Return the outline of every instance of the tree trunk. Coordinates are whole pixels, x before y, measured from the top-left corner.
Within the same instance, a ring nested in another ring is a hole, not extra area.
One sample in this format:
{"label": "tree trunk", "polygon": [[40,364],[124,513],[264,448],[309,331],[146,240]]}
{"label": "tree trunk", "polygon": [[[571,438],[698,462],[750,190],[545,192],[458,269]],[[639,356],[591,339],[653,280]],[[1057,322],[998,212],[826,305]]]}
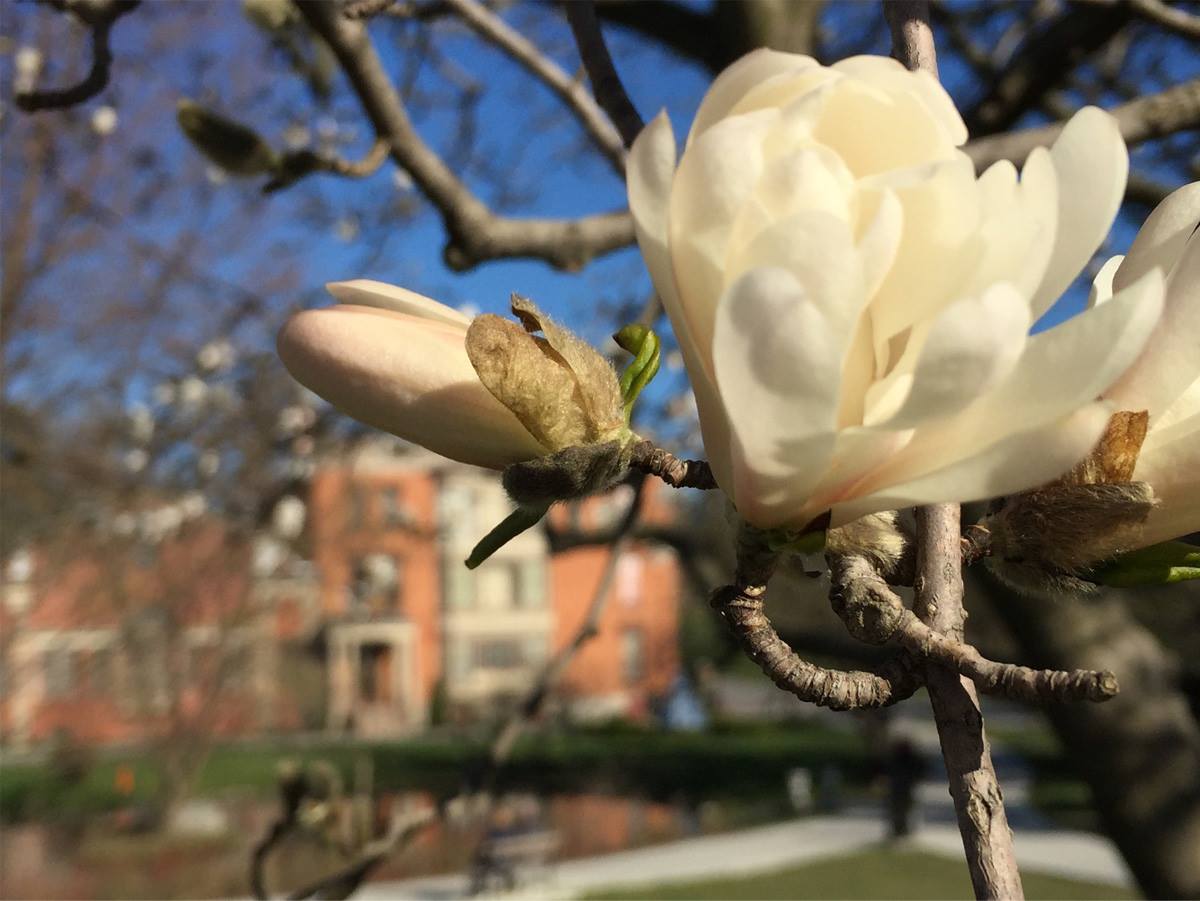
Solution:
{"label": "tree trunk", "polygon": [[1121,694],[1106,703],[1051,705],[1046,712],[1076,768],[1089,784],[1106,832],[1116,843],[1144,893],[1150,898],[1200,898],[1200,729],[1180,689],[1177,666],[1153,635],[1135,620],[1116,591],[1089,598],[1029,598],[1010,592],[988,577],[973,580],[1020,643],[1022,663],[1044,667],[1112,669],[1120,679]]}

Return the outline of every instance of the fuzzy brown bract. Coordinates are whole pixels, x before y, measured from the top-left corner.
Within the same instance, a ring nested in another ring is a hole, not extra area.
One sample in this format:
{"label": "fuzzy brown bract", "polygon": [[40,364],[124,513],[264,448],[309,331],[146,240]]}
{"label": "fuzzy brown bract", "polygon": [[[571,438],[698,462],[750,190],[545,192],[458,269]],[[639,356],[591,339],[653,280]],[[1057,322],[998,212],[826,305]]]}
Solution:
{"label": "fuzzy brown bract", "polygon": [[615,439],[624,425],[622,399],[617,376],[609,363],[594,349],[546,316],[529,300],[513,294],[512,308],[522,325],[489,313],[476,318],[467,331],[465,348],[482,383],[494,397],[507,407],[540,443],[553,451]]}

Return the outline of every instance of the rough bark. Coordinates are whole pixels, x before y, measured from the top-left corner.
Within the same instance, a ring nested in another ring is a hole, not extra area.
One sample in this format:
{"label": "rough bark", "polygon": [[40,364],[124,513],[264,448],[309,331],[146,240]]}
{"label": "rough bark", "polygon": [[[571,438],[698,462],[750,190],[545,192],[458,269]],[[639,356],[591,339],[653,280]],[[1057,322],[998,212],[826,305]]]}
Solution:
{"label": "rough bark", "polygon": [[[929,665],[926,679],[970,874],[977,898],[1024,898],[1001,792],[996,778],[978,699],[972,682],[941,665]],[[959,526],[960,512],[957,504],[945,504],[917,509],[917,572],[914,609],[926,624],[944,635],[962,641],[965,619]]]}
{"label": "rough bark", "polygon": [[1132,617],[1122,596],[1115,592],[1088,598],[1034,598],[1017,595],[982,575],[975,581],[1020,644],[1022,657],[1039,665],[1070,667],[1102,664],[1119,674],[1122,693],[1104,705],[1078,704],[1051,708],[1046,711],[1072,762],[1088,782],[1107,834],[1115,841],[1145,895],[1154,898],[1200,898],[1200,729],[1180,688],[1177,667],[1153,635]]}

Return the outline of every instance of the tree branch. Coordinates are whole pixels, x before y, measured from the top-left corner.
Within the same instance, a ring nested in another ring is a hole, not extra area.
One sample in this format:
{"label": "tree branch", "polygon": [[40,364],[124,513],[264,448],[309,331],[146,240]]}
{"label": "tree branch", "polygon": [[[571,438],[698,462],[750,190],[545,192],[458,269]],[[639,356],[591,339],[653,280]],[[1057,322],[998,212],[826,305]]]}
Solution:
{"label": "tree branch", "polygon": [[[1125,143],[1131,145],[1185,130],[1200,127],[1200,78],[1195,78],[1156,94],[1145,96],[1109,110],[1117,120]],[[1055,141],[1065,125],[1066,121],[992,136],[968,142],[964,149],[980,172],[1002,158],[1021,164],[1031,151],[1038,146],[1049,146]]]}
{"label": "tree branch", "polygon": [[621,134],[582,83],[563,70],[526,38],[477,0],[447,0],[447,2],[476,33],[501,49],[535,77],[545,84],[564,101],[618,174],[624,174],[626,153]]}
{"label": "tree branch", "polygon": [[666,450],[658,447],[652,441],[644,440],[634,445],[630,462],[631,468],[657,477],[673,488],[696,488],[702,490],[711,490],[718,488],[708,463],[701,460],[681,460]]}
{"label": "tree branch", "polygon": [[889,706],[912,695],[921,683],[920,673],[901,656],[884,661],[875,672],[831,670],[802,660],[780,637],[763,611],[763,601],[768,583],[777,562],[777,555],[765,546],[761,532],[743,524],[738,541],[738,563],[734,583],[717,589],[710,601],[744,651],[777,686],[803,700],[836,710],[859,709]]}
{"label": "tree branch", "polygon": [[1189,13],[1185,10],[1171,5],[1161,0],[1129,0],[1130,6],[1143,18],[1156,23],[1187,37],[1200,39],[1200,17]]}
{"label": "tree branch", "polygon": [[1089,4],[1069,7],[1045,28],[1030,35],[1017,50],[1008,64],[993,79],[981,101],[964,116],[970,134],[981,137],[1008,130],[1024,112],[1037,106],[1041,98],[1064,81],[1070,72],[1084,59],[1112,39],[1129,21],[1131,10],[1126,4]]}
{"label": "tree branch", "polygon": [[938,74],[934,39],[929,17],[929,5],[927,0],[883,0],[884,13],[891,31],[894,57],[911,70],[925,70],[936,78]]}
{"label": "tree branch", "polygon": [[368,177],[376,172],[388,158],[389,148],[388,143],[378,138],[366,155],[361,160],[346,160],[336,155],[305,150],[290,152],[283,155],[278,171],[262,188],[263,193],[269,194],[290,186],[308,175],[321,172],[357,179]]}
{"label": "tree branch", "polygon": [[109,83],[113,58],[109,42],[111,29],[117,20],[137,7],[141,0],[95,0],[89,3],[76,3],[67,7],[92,30],[92,62],[88,74],[80,82],[67,88],[19,93],[13,98],[16,106],[26,112],[33,112],[70,107],[85,102],[100,93]]}
{"label": "tree branch", "polygon": [[[991,759],[981,711],[972,683],[952,669],[935,663],[926,667],[926,680],[973,887],[977,898],[1020,899],[1024,897],[1001,793]],[[943,635],[961,641],[964,619],[959,508],[957,504],[942,504],[917,509],[917,568],[915,608],[924,623]]]}
{"label": "tree branch", "polygon": [[591,81],[596,98],[617,128],[626,147],[630,146],[644,127],[644,123],[625,90],[605,42],[592,0],[573,0],[566,5],[566,13],[581,59]]}
{"label": "tree branch", "polygon": [[344,18],[337,5],[319,0],[301,0],[297,5],[308,23],[329,44],[349,80],[378,136],[388,143],[393,160],[409,174],[428,199],[440,210],[450,240],[443,254],[449,267],[464,270],[491,259],[533,256],[561,269],[578,269],[597,256],[631,244],[634,239],[632,219],[626,210],[571,219],[515,219],[496,216],[450,169],[442,159],[420,138],[362,23]]}
{"label": "tree branch", "polygon": [[988,660],[973,646],[934,631],[907,608],[868,559],[858,555],[827,555],[832,580],[831,605],[854,637],[869,644],[898,646],[918,659],[940,664],[972,680],[980,691],[1030,703],[1059,702],[1084,700],[1103,701],[1117,695],[1117,679],[1111,672],[1040,670]]}

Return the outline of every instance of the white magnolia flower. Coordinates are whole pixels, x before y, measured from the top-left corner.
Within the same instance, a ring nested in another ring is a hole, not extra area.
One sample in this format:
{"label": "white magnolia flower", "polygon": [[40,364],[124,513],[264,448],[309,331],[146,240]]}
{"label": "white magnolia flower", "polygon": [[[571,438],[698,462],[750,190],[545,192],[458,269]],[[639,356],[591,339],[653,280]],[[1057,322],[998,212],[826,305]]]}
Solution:
{"label": "white magnolia flower", "polygon": [[1103,308],[1151,269],[1159,269],[1167,276],[1163,315],[1144,350],[1131,367],[1103,395],[1120,410],[1149,412],[1148,430],[1132,478],[1151,484],[1159,504],[1151,513],[1140,540],[1146,546],[1200,530],[1200,308],[1200,181],[1173,192],[1147,218],[1126,256],[1112,257],[1102,268],[1093,285],[1090,306]]}
{"label": "white magnolia flower", "polygon": [[329,284],[327,288],[340,303],[336,307],[304,311],[292,317],[283,327],[277,340],[278,352],[288,370],[298,381],[354,418],[456,460],[496,469],[549,452],[484,386],[467,355],[465,341],[470,319],[456,310],[404,289],[366,279]]}
{"label": "white magnolia flower", "polygon": [[945,501],[968,501],[1026,489],[1056,478],[1091,450],[1112,410],[1097,399],[1136,358],[1160,315],[1162,276],[1152,269],[1094,310],[1029,338],[1029,329],[1071,283],[1104,238],[1122,199],[1129,161],[1115,121],[1099,109],[1085,108],[1070,121],[1053,147],[1034,150],[1019,175],[1010,162],[998,162],[979,177],[960,146],[968,137],[962,120],[937,80],[885,58],[856,57],[827,68],[804,56],[759,50],[736,62],[713,82],[697,113],[680,162],[665,113],[648,125],[632,147],[628,170],[629,197],[641,250],[675,330],[697,398],[706,451],[717,479],[747,520],[763,527],[800,527],[831,508],[834,526],[874,511]]}

